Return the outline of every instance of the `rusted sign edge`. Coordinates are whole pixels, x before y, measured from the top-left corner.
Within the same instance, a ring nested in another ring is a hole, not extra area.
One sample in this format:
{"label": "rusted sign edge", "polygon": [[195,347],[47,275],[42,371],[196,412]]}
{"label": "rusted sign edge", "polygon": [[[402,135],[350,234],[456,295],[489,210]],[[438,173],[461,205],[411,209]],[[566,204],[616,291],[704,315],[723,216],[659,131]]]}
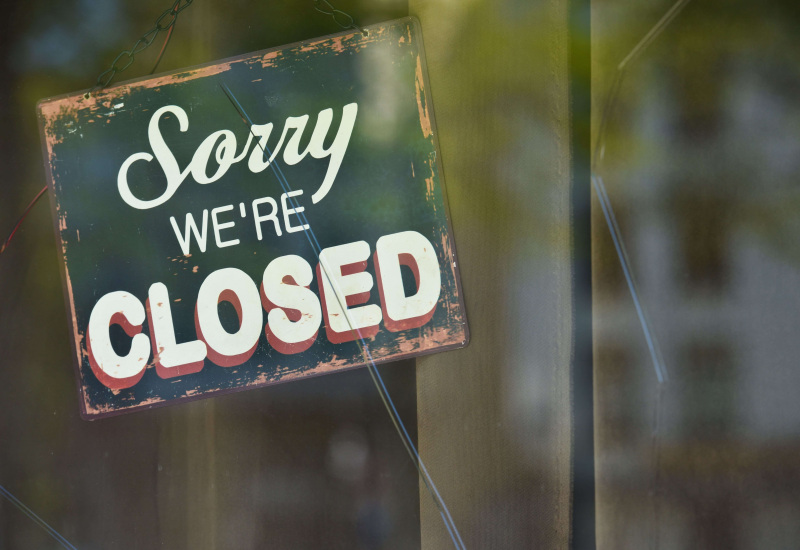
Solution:
{"label": "rusted sign edge", "polygon": [[[223,73],[234,63],[261,57],[263,67],[284,51],[296,48],[313,48],[327,41],[355,36],[356,32],[345,31],[329,35],[215,61],[181,70],[129,80],[107,89],[88,100],[82,97],[83,92],[76,92],[43,99],[37,105],[42,150],[51,198],[51,210],[59,253],[63,292],[68,314],[73,328],[70,341],[73,352],[77,388],[81,396],[80,403],[81,417],[87,420],[144,410],[313,377],[332,372],[346,371],[367,366],[366,360],[337,366],[330,362],[320,363],[306,371],[279,378],[256,381],[240,386],[208,390],[171,399],[156,398],[138,404],[112,409],[93,405],[87,402],[87,393],[82,386],[83,376],[81,371],[84,352],[81,340],[85,334],[80,331],[77,322],[69,272],[66,262],[66,251],[60,209],[55,191],[55,182],[52,167],[52,144],[47,129],[48,121],[53,119],[56,111],[47,109],[62,105],[65,100],[88,103],[78,109],[99,108],[101,103],[118,97],[139,83],[147,83],[145,87],[150,88]],[[450,215],[438,138],[429,87],[430,83],[424,51],[421,27],[416,17],[408,17],[370,26],[372,38],[366,44],[381,37],[381,31],[395,24],[410,22],[414,29],[417,46],[417,99],[420,115],[419,124],[424,137],[432,140],[434,153],[427,163],[430,171],[431,186],[435,186],[437,178],[443,202],[445,226],[439,230],[445,260],[452,273],[455,285],[453,300],[444,302],[452,309],[454,305],[460,309],[462,321],[457,327],[441,328],[437,331],[453,337],[460,331],[464,339],[449,344],[437,345],[436,334],[418,335],[414,348],[374,359],[379,364],[465,347],[469,342],[470,336]],[[387,347],[398,347],[409,337],[393,340],[392,345],[370,350],[378,355]],[[422,349],[426,342],[430,342],[430,347]],[[436,197],[427,197],[429,203]]]}

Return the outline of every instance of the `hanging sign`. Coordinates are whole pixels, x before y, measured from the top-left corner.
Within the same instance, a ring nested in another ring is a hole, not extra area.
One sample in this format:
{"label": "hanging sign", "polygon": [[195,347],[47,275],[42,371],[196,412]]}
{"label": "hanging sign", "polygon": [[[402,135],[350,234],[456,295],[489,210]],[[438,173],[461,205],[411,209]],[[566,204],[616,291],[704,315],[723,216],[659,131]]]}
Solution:
{"label": "hanging sign", "polygon": [[411,17],[367,28],[368,34],[351,31],[144,80],[131,81],[89,96],[78,94],[43,100],[38,108],[52,207],[58,241],[84,419],[364,366],[367,357],[383,362],[464,346],[469,338],[449,222],[419,26]]}

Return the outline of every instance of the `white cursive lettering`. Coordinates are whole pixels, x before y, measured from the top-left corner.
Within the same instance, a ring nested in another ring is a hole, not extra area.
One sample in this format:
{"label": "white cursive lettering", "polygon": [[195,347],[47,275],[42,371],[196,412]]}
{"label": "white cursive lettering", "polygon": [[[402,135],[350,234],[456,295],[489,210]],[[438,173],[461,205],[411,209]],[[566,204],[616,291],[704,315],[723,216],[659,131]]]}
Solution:
{"label": "white cursive lettering", "polygon": [[[325,149],[323,145],[331,126],[333,111],[329,108],[320,111],[308,145],[302,154],[299,150],[300,141],[310,115],[287,118],[281,136],[270,157],[266,160],[266,144],[273,127],[272,123],[253,126],[242,151],[237,155],[237,139],[232,131],[224,129],[213,132],[201,142],[188,165],[182,170],[161,133],[159,125],[161,118],[168,113],[176,116],[180,132],[187,132],[189,127],[188,117],[184,109],[176,105],[163,106],[153,114],[148,127],[148,137],[152,153],[146,152],[134,153],[123,162],[118,173],[117,184],[121,199],[135,209],[150,209],[167,202],[189,175],[199,184],[213,183],[223,177],[230,167],[244,159],[250,150],[254,134],[259,140],[253,148],[247,164],[251,172],[256,173],[263,171],[275,160],[284,143],[283,160],[288,165],[296,165],[309,154],[316,159],[330,158],[326,174],[319,188],[311,197],[314,205],[323,199],[330,190],[340,167],[350,140],[357,113],[357,103],[344,105],[342,119],[330,148]],[[128,174],[130,167],[138,161],[152,162],[153,158],[159,163],[167,183],[163,193],[157,198],[146,200],[136,197],[130,189]],[[212,152],[218,166],[213,175],[208,176],[208,165]]]}

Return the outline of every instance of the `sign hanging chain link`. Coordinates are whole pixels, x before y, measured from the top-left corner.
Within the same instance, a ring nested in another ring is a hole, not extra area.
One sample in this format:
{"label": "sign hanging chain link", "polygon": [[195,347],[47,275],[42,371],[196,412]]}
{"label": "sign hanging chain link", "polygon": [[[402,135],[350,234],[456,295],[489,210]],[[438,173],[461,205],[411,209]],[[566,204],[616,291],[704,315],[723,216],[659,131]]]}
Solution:
{"label": "sign hanging chain link", "polygon": [[177,20],[179,13],[190,6],[194,0],[178,0],[173,7],[166,9],[157,19],[154,26],[140,37],[135,43],[131,49],[122,51],[113,61],[108,69],[99,75],[94,86],[87,94],[88,96],[97,91],[101,90],[109,85],[117,73],[124,71],[131,66],[134,61],[136,55],[140,53],[150,46],[160,32],[169,30],[173,27]]}
{"label": "sign hanging chain link", "polygon": [[367,36],[369,35],[369,31],[358,25],[352,16],[334,6],[327,0],[313,0],[314,8],[321,13],[331,16],[335,23],[343,29],[352,29],[362,33],[362,35]]}

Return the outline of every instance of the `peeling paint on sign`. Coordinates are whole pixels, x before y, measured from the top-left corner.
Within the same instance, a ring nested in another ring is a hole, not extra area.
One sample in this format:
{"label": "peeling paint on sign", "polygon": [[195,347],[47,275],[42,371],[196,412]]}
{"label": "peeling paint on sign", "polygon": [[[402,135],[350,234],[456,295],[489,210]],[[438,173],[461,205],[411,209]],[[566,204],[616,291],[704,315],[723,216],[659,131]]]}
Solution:
{"label": "peeling paint on sign", "polygon": [[[83,418],[89,419],[364,366],[354,327],[365,337],[373,359],[382,362],[465,346],[468,334],[452,235],[450,231],[419,24],[412,17],[368,28],[369,36],[348,32],[165,75],[120,84],[87,98],[81,93],[45,100],[39,103],[39,119],[72,336]],[[231,89],[254,124],[245,125],[221,86]],[[290,189],[276,178],[279,169]]]}

